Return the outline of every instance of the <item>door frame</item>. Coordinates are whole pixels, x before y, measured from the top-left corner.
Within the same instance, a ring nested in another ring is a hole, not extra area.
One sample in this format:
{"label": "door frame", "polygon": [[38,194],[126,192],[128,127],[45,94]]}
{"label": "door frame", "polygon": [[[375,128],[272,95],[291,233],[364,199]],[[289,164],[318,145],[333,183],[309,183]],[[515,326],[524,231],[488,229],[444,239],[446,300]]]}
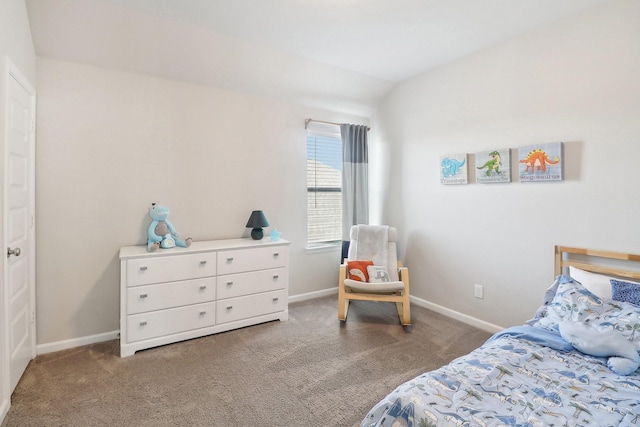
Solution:
{"label": "door frame", "polygon": [[[16,80],[30,96],[30,111],[31,109],[29,140],[29,199],[28,204],[30,223],[27,228],[28,238],[28,251],[30,255],[28,267],[28,284],[30,296],[31,314],[31,336],[32,360],[37,355],[36,349],[35,282],[36,249],[35,238],[35,148],[36,92],[34,87],[9,58],[6,54],[3,61],[2,80],[2,89],[0,93],[0,101],[3,105],[3,117],[0,117],[0,139],[2,172],[0,176],[2,192],[2,206],[3,218],[0,233],[3,244],[3,250],[6,250],[5,231],[7,227],[7,216],[5,211],[7,204],[5,188],[6,184],[6,144],[8,133],[9,104],[8,91],[10,79]],[[0,364],[2,383],[2,393],[0,393],[0,421],[4,418],[10,406],[10,397],[13,391],[10,386],[9,320],[9,305],[8,274],[6,266],[6,256],[3,252],[2,275],[2,282],[0,300],[3,315],[0,321],[0,338],[3,350],[0,356]]]}

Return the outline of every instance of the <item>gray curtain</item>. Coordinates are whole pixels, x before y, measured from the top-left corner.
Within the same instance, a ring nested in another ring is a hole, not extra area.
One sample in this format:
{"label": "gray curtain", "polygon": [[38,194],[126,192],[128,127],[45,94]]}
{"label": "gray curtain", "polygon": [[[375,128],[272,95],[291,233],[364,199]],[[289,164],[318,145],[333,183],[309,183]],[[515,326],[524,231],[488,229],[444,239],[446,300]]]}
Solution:
{"label": "gray curtain", "polygon": [[368,149],[367,126],[346,124],[341,124],[340,128],[343,151],[342,192],[342,207],[343,211],[342,232],[343,240],[341,261],[347,256],[350,230],[352,225],[361,224],[368,224],[369,220],[368,193]]}

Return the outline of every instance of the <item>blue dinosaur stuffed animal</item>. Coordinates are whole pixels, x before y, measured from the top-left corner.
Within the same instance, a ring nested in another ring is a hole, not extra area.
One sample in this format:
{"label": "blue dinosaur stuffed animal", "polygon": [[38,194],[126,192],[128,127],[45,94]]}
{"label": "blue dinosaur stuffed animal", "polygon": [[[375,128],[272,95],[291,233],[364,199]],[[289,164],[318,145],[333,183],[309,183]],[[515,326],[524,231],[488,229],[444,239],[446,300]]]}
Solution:
{"label": "blue dinosaur stuffed animal", "polygon": [[564,320],[559,323],[559,331],[563,339],[567,341],[576,349],[585,354],[600,357],[608,357],[607,366],[614,372],[619,375],[631,375],[637,370],[640,365],[640,356],[632,342],[622,335],[613,330],[608,329],[604,331],[599,330],[585,323],[569,320]]}
{"label": "blue dinosaur stuffed animal", "polygon": [[189,238],[183,240],[179,238],[179,234],[168,220],[170,210],[166,207],[153,202],[149,212],[152,222],[148,229],[148,241],[147,248],[150,253],[160,248],[171,248],[176,246],[183,247],[189,247],[193,239]]}

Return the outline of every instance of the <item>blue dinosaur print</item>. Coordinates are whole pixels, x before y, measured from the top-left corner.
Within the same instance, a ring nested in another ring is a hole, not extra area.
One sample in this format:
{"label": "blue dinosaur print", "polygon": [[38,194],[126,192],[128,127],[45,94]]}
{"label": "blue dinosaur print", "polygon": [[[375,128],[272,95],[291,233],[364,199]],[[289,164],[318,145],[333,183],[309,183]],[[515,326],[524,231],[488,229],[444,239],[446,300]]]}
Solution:
{"label": "blue dinosaur print", "polygon": [[518,349],[516,348],[512,345],[504,345],[506,346],[501,346],[500,349],[504,351],[509,351],[518,354],[526,354],[526,351],[522,349]]}
{"label": "blue dinosaur print", "polygon": [[[533,391],[540,399],[541,397],[543,401],[550,404],[557,405],[561,404],[562,400],[559,394],[555,392],[547,393],[542,389],[538,388],[534,388]],[[535,397],[534,400],[535,402]]]}
{"label": "blue dinosaur print", "polygon": [[453,380],[449,379],[446,375],[433,375],[433,376],[437,381],[450,390],[456,391],[458,390],[460,386],[460,382],[458,381]]}
{"label": "blue dinosaur print", "polygon": [[465,158],[460,162],[454,158],[444,157],[441,162],[442,173],[444,177],[450,177],[455,175],[459,172],[461,167],[465,164],[466,160]]}
{"label": "blue dinosaur print", "polygon": [[517,425],[517,421],[515,417],[516,416],[509,416],[497,415],[494,417],[500,420],[500,421],[506,425],[511,426],[515,426]]}
{"label": "blue dinosaur print", "polygon": [[636,383],[629,381],[621,381],[621,385],[622,387],[637,391],[640,391],[640,383]]}
{"label": "blue dinosaur print", "polygon": [[558,371],[558,374],[563,377],[570,379],[576,380],[583,384],[589,384],[589,379],[587,375],[577,375],[575,372],[571,371]]}
{"label": "blue dinosaur print", "polygon": [[465,419],[465,418],[455,413],[449,412],[442,412],[438,410],[438,412],[444,416],[444,420],[446,420],[449,424],[450,425],[454,425],[460,427],[464,426],[468,426],[470,423],[470,421]]}
{"label": "blue dinosaur print", "polygon": [[402,403],[400,398],[398,398],[391,407],[388,412],[388,415],[394,419],[401,419],[405,421],[408,427],[417,427],[418,424],[415,419],[414,412],[414,404],[410,402],[403,407]]}
{"label": "blue dinosaur print", "polygon": [[479,367],[485,370],[491,370],[493,367],[493,365],[488,363],[482,363],[480,360],[476,359],[473,359],[466,361],[466,364]]}
{"label": "blue dinosaur print", "polygon": [[588,406],[591,407],[601,408],[610,412],[616,412],[624,416],[627,413],[618,406],[624,401],[622,399],[614,400],[616,399],[599,398],[599,401],[594,401],[588,402]]}

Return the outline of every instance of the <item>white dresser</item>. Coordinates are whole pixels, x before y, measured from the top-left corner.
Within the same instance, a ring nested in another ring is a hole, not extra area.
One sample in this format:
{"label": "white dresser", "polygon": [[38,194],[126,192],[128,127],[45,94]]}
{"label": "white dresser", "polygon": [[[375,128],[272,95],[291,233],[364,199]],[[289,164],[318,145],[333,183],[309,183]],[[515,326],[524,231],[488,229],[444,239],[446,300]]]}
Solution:
{"label": "white dresser", "polygon": [[188,248],[159,249],[151,253],[147,251],[146,245],[120,248],[121,278],[120,339],[120,357],[130,356],[139,350],[274,320],[288,320],[288,240],[273,241],[267,240],[236,239],[195,242]]}

